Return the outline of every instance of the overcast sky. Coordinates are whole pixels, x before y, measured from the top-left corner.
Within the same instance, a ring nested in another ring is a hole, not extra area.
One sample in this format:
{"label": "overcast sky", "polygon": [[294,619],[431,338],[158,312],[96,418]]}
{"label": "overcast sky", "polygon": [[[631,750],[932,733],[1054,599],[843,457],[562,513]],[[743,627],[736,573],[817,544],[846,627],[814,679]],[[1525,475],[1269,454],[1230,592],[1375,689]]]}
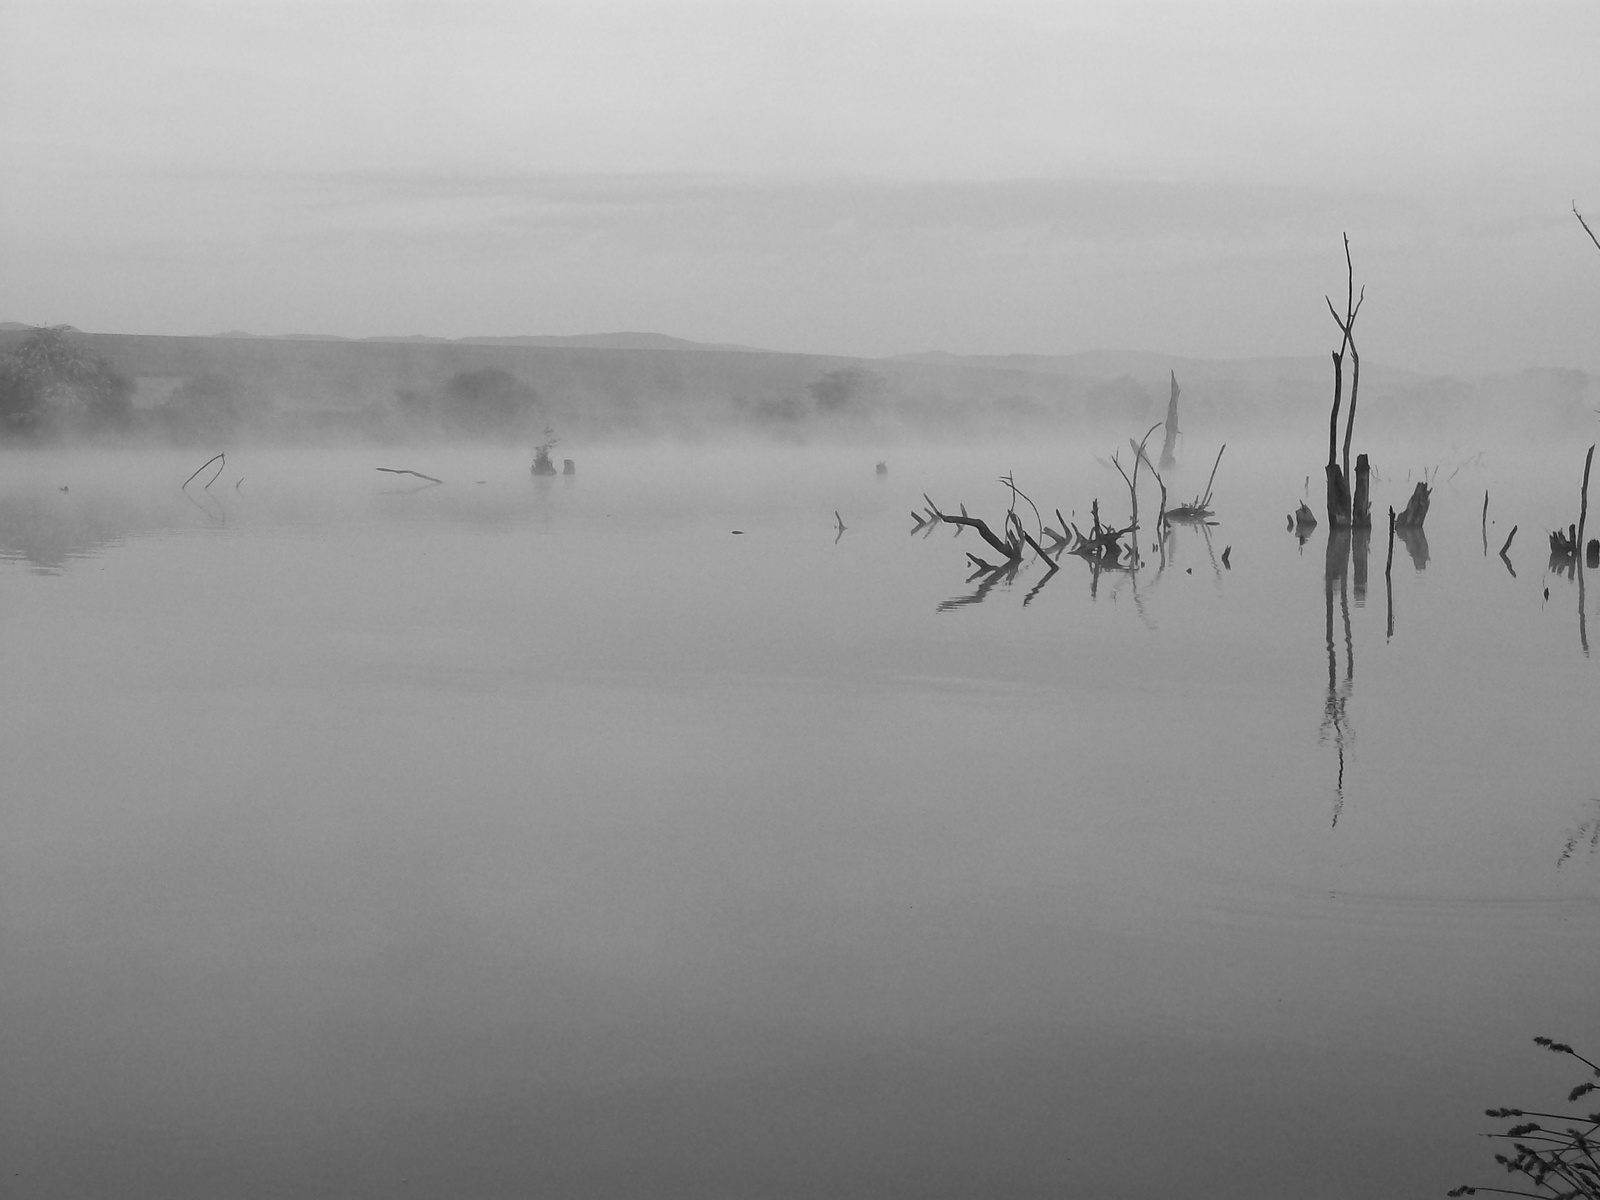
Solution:
{"label": "overcast sky", "polygon": [[1574,200],[1600,229],[1600,1],[1346,4],[1193,0],[1171,3],[603,0],[574,3],[180,2],[176,0],[0,0],[0,319],[139,333],[542,334],[647,330],[700,340],[842,354],[1059,352],[1122,347],[1208,357],[1326,353],[1336,332],[1321,297],[1344,289],[1343,231],[1369,296],[1358,331],[1364,355],[1395,366],[1459,372],[1555,365],[1600,370],[1600,256],[1570,212]]}

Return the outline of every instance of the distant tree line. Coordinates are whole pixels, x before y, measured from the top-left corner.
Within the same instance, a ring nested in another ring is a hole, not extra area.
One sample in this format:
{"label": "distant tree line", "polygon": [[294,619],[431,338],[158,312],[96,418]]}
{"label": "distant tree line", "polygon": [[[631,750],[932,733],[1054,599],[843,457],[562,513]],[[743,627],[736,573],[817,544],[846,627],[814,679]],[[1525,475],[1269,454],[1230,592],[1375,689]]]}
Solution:
{"label": "distant tree line", "polygon": [[0,430],[9,435],[41,437],[57,434],[125,429],[131,416],[133,384],[99,356],[68,336],[74,331],[68,326],[36,327],[0,358]]}
{"label": "distant tree line", "polygon": [[539,393],[505,370],[493,368],[456,373],[440,389],[401,389],[397,394],[399,407],[408,424],[425,431],[473,437],[498,438],[520,437],[538,428],[543,415]]}

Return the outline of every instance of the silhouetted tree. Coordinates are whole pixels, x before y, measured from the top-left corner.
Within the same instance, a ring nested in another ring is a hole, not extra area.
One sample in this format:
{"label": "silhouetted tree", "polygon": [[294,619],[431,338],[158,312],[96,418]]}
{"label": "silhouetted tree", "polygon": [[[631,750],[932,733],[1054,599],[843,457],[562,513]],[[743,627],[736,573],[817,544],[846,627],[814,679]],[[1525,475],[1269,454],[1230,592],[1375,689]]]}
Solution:
{"label": "silhouetted tree", "polygon": [[533,424],[540,403],[536,391],[505,370],[490,368],[454,374],[439,392],[401,391],[398,396],[402,409],[414,420],[420,420],[447,432],[486,436],[513,436],[524,432]]}
{"label": "silhouetted tree", "polygon": [[847,411],[855,402],[875,395],[883,390],[883,379],[875,373],[860,367],[845,367],[828,372],[807,388],[820,411],[837,413]]}
{"label": "silhouetted tree", "polygon": [[0,430],[10,433],[37,433],[104,428],[124,424],[131,413],[132,383],[80,342],[69,339],[70,326],[37,327],[0,359]]}

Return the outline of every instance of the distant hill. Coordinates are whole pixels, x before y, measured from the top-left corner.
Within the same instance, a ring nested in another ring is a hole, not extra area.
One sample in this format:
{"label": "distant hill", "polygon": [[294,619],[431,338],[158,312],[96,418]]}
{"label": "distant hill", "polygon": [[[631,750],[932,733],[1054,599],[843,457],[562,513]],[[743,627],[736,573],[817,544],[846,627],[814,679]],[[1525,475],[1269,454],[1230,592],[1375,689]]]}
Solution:
{"label": "distant hill", "polygon": [[528,335],[508,337],[475,336],[456,339],[462,344],[539,346],[626,350],[704,350],[713,351],[766,353],[755,348],[738,345],[701,343],[664,335],[640,332],[619,332],[619,333],[558,336]]}
{"label": "distant hill", "polygon": [[[473,336],[454,339],[423,334],[401,335],[382,335],[359,338],[346,338],[339,335],[304,333],[273,335],[259,335],[240,330],[232,330],[206,336],[227,339],[252,339],[294,341],[339,341],[381,343],[429,343],[444,344],[581,348],[627,350],[709,350],[729,352],[763,352],[751,347],[729,344],[711,344],[646,332],[624,332],[600,334],[557,335]],[[0,329],[25,329],[29,326],[8,323],[0,325]]]}
{"label": "distant hill", "polygon": [[[6,331],[23,332],[40,327],[32,324],[7,321],[0,323],[0,332]],[[64,325],[59,328],[72,332],[82,332],[72,325]]]}

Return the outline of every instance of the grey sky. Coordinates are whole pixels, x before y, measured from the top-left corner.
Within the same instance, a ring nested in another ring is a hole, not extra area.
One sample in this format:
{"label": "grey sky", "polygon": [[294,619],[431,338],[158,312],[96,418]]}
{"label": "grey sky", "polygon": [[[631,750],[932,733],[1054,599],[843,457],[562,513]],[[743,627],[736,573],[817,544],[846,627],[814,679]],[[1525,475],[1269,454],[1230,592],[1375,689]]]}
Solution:
{"label": "grey sky", "polygon": [[1339,232],[1349,230],[1368,293],[1363,350],[1378,360],[1442,371],[1569,365],[1600,368],[1600,259],[1568,208],[1600,209],[1600,3],[1499,3],[924,3],[594,2],[569,4],[213,3],[0,0],[0,319],[64,322],[106,331],[511,334],[646,329],[704,340],[840,353],[1068,351],[1114,345],[1204,356],[1323,353],[1333,330],[1320,298],[1344,284]]}

